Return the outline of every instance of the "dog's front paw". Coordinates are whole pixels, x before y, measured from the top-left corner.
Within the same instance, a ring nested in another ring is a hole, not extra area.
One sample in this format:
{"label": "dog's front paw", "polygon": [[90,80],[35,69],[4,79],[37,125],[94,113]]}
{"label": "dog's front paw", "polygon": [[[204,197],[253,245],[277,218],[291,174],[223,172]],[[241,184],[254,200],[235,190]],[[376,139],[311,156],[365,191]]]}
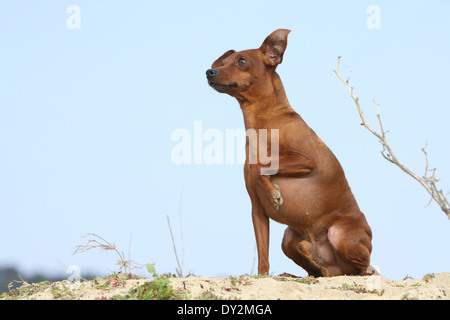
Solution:
{"label": "dog's front paw", "polygon": [[273,204],[275,209],[278,210],[279,210],[279,208],[283,203],[283,199],[281,195],[280,188],[277,184],[274,184],[275,191],[274,189],[272,192]]}

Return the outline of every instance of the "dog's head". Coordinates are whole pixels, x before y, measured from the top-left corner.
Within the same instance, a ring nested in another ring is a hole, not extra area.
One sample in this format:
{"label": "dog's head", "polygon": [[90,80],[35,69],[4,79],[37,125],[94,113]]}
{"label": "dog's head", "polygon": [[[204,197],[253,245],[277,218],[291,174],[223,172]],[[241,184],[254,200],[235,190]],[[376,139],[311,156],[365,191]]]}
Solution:
{"label": "dog's head", "polygon": [[247,50],[238,52],[231,50],[227,51],[212,64],[212,68],[206,71],[206,75],[210,86],[219,92],[228,94],[238,99],[251,100],[262,92],[266,86],[271,84],[271,78],[276,66],[282,62],[284,53],[287,45],[287,37],[291,30],[283,29],[278,29],[268,36],[259,49]]}

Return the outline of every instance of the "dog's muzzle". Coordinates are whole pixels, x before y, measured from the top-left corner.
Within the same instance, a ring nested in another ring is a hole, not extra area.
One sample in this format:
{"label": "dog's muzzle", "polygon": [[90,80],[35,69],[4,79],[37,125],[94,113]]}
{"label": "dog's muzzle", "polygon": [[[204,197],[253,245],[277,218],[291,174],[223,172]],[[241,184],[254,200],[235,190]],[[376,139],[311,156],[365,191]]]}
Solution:
{"label": "dog's muzzle", "polygon": [[206,76],[208,80],[209,85],[218,92],[225,93],[229,91],[233,88],[237,87],[237,83],[225,84],[220,83],[216,81],[216,78],[219,73],[219,69],[208,69],[206,72]]}

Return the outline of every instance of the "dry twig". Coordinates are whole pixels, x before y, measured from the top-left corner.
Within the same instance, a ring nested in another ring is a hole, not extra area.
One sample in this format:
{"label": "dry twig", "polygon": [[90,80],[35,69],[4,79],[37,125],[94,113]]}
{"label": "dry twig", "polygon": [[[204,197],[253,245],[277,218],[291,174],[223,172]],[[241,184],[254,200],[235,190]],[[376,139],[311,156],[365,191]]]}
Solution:
{"label": "dry twig", "polygon": [[[349,84],[350,77],[346,80],[339,74],[340,56],[338,56],[337,66],[334,72],[347,88],[358,109],[359,114],[362,121],[362,125],[367,128],[370,132],[378,138],[383,147],[381,153],[384,158],[397,166],[421,184],[441,208],[450,220],[450,205],[442,190],[438,190],[436,183],[440,180],[435,177],[436,169],[429,169],[428,155],[425,150],[426,146],[421,150],[425,153],[426,162],[425,175],[422,177],[413,172],[402,163],[397,157],[386,139],[386,135],[387,131],[384,130],[381,119],[380,110],[380,105],[374,101],[377,107],[378,112],[377,115],[381,131],[381,133],[379,133],[370,126],[365,119],[360,105],[358,97],[355,96],[353,89]],[[431,172],[431,176],[427,175]]]}
{"label": "dry twig", "polygon": [[173,248],[175,255],[178,267],[179,268],[175,268],[176,272],[178,277],[183,277],[183,273],[182,266],[181,266],[179,261],[177,252],[175,242],[173,235],[172,230],[170,223],[169,217],[167,215],[167,220],[172,240]]}
{"label": "dry twig", "polygon": [[179,201],[179,216],[180,226],[181,248],[182,251],[181,256],[181,265],[180,263],[173,234],[169,218],[169,216],[167,216],[167,221],[172,241],[173,248],[177,263],[178,267],[179,268],[175,268],[178,277],[183,277],[184,257],[184,240],[183,231],[182,224],[183,226],[182,219],[182,203],[183,189],[181,190]]}

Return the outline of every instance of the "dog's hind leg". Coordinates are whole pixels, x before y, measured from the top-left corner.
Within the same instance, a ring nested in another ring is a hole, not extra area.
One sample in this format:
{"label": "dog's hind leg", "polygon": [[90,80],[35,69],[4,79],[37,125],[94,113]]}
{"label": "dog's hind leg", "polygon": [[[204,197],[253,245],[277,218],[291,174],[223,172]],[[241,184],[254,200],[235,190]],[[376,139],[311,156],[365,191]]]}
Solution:
{"label": "dog's hind leg", "polygon": [[296,264],[300,266],[307,271],[309,276],[313,276],[317,277],[322,276],[328,276],[328,270],[318,263],[318,260],[314,252],[312,244],[308,241],[302,238],[299,234],[289,227],[285,231],[282,243],[282,249],[285,255],[295,262]]}
{"label": "dog's hind leg", "polygon": [[370,261],[370,256],[372,248],[371,243],[372,234],[370,229],[365,221],[365,219],[360,216],[345,218],[330,227],[328,231],[328,238],[335,251],[339,266],[341,269],[343,274],[371,274]]}

